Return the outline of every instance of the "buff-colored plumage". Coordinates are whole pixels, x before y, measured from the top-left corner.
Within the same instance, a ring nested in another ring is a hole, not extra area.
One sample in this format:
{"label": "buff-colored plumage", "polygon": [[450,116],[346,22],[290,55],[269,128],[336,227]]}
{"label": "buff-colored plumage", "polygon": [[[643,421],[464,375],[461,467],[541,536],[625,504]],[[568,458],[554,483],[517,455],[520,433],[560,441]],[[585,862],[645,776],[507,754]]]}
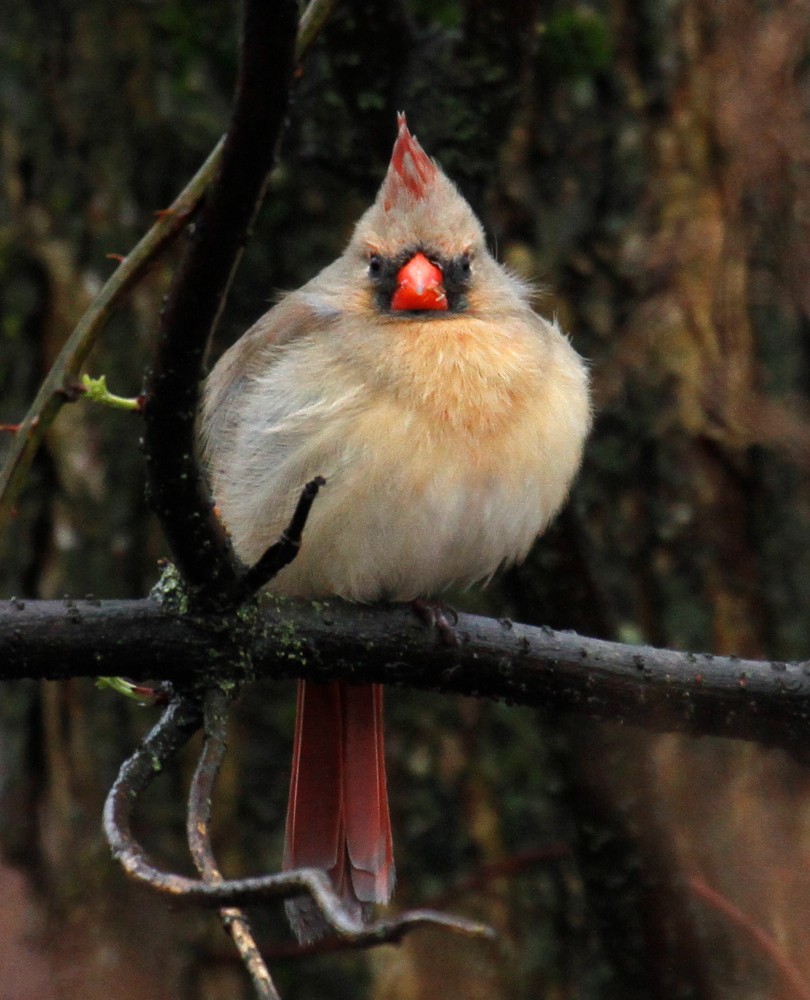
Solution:
{"label": "buff-colored plumage", "polygon": [[[344,254],[299,290],[288,295],[223,356],[207,381],[201,424],[203,451],[214,496],[239,556],[250,565],[286,526],[304,484],[317,474],[327,479],[309,518],[299,555],[268,587],[275,593],[303,596],[337,595],[357,601],[404,600],[435,595],[448,586],[489,578],[500,566],[521,560],[561,506],[580,463],[590,416],[586,367],[556,325],[532,312],[525,287],[501,268],[487,250],[482,229],[466,201],[410,135],[403,119],[388,174],[375,203],[362,217]],[[470,273],[463,309],[401,313],[380,308],[369,263],[373,256],[393,260],[417,247],[440,260],[469,259]]]}
{"label": "buff-colored plumage", "polygon": [[[359,601],[404,600],[438,593],[451,582],[465,584],[491,576],[502,564],[521,560],[562,504],[579,464],[590,419],[586,367],[557,326],[531,311],[524,286],[504,272],[487,251],[480,225],[453,185],[441,173],[431,197],[416,201],[412,228],[406,202],[398,215],[383,210],[384,193],[360,221],[344,255],[269,312],[225,354],[208,379],[203,410],[203,444],[213,492],[241,559],[254,562],[288,522],[303,485],[317,473],[328,481],[314,506],[297,559],[270,584],[275,592],[304,596],[335,594]],[[391,253],[422,241],[452,251],[473,249],[469,307],[462,313],[382,315],[374,308],[368,276],[369,251]]]}

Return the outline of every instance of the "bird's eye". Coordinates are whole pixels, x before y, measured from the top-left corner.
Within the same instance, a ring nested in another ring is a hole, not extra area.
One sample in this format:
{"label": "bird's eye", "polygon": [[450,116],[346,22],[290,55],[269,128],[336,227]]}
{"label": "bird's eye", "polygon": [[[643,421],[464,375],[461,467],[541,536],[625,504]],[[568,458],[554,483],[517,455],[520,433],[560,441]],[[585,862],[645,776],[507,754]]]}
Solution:
{"label": "bird's eye", "polygon": [[382,272],[382,268],[383,264],[382,259],[379,254],[372,254],[369,259],[368,268],[368,272],[371,277],[378,277]]}
{"label": "bird's eye", "polygon": [[463,277],[467,278],[470,276],[472,268],[471,259],[469,255],[465,254],[460,261],[460,270]]}

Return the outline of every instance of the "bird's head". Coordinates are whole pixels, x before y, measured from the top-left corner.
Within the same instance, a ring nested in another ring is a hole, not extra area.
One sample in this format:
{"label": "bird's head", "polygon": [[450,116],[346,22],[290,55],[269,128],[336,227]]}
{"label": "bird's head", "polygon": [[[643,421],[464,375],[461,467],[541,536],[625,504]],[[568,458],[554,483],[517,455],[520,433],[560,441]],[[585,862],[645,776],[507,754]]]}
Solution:
{"label": "bird's head", "polygon": [[467,202],[434,161],[429,158],[408,128],[404,114],[398,116],[398,132],[387,173],[374,203],[358,222],[347,253],[353,263],[364,270],[364,279],[374,306],[381,313],[394,317],[444,318],[463,312],[468,308],[476,271],[485,260],[494,263],[487,253],[482,227]]}

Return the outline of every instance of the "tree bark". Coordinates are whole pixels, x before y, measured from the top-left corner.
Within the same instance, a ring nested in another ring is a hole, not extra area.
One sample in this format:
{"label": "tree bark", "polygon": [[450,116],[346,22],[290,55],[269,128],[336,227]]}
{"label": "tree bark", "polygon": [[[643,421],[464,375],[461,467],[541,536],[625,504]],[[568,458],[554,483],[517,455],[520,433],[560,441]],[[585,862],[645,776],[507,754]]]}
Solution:
{"label": "tree bark", "polygon": [[190,689],[223,679],[240,680],[305,678],[325,682],[340,678],[364,684],[376,682],[472,696],[598,720],[616,720],[661,732],[677,731],[750,740],[764,746],[780,746],[804,757],[807,753],[806,721],[810,705],[810,663],[749,660],[617,643],[461,613],[454,630],[459,645],[449,645],[416,619],[410,609],[364,608],[338,601],[270,601],[252,614],[243,608],[231,616],[172,611],[153,599],[134,601],[67,601],[56,602],[12,600],[0,608],[0,680],[76,678],[121,675],[140,682],[155,679]]}

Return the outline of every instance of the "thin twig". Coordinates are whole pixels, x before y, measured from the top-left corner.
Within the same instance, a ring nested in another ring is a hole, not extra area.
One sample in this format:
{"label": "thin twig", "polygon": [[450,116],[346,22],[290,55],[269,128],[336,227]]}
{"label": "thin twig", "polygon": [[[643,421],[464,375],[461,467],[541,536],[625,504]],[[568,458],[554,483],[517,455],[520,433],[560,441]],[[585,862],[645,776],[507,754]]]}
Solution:
{"label": "thin twig", "polygon": [[290,522],[278,541],[271,545],[254,566],[249,569],[242,578],[241,590],[244,597],[250,596],[257,592],[295,558],[300,547],[301,537],[309,516],[311,508],[321,488],[327,483],[323,477],[318,476],[304,486]]}
{"label": "thin twig", "polygon": [[295,59],[297,63],[301,61],[327,22],[338,0],[310,0],[301,17],[295,48]]}
{"label": "thin twig", "polygon": [[[190,853],[197,869],[205,882],[222,883],[223,877],[214,858],[210,837],[210,826],[213,790],[227,748],[226,733],[228,698],[219,686],[213,686],[206,692],[204,704],[205,741],[190,788],[187,816],[187,835]],[[247,917],[238,907],[220,908],[220,917],[227,932],[232,938],[250,978],[256,995],[261,1000],[280,1000],[267,967],[257,946]]]}
{"label": "thin twig", "polygon": [[532,849],[482,865],[472,872],[433,897],[430,901],[431,908],[442,909],[461,897],[487,888],[491,882],[501,879],[512,880],[533,868],[558,864],[562,861],[570,860],[572,852],[569,843],[556,843],[545,847]]}
{"label": "thin twig", "polygon": [[103,818],[104,831],[113,854],[130,877],[181,902],[218,908],[246,905],[309,895],[321,913],[324,920],[345,948],[357,948],[398,941],[414,929],[432,926],[479,938],[493,939],[492,929],[477,922],[428,910],[410,911],[398,917],[364,926],[353,919],[344,909],[327,875],[320,870],[306,869],[249,878],[210,882],[160,870],[151,860],[132,833],[132,815],[142,795],[154,779],[203,723],[203,712],[198,695],[176,695],[158,722],[122,766],[105,803]]}
{"label": "thin twig", "polygon": [[113,312],[123,298],[143,276],[150,264],[181,232],[194,212],[217,167],[223,144],[221,139],[187,186],[123,260],[82,317],[61,350],[18,429],[0,472],[0,534],[5,528],[34,456],[49,428],[65,403],[76,398],[72,388],[90,351]]}
{"label": "thin twig", "polygon": [[[140,281],[147,269],[165,248],[175,240],[193,214],[219,166],[224,140],[222,136],[191,180],[175,199],[169,208],[158,213],[156,221],[126,257],[113,256],[121,263],[81,318],[59,354],[22,422],[0,424],[0,430],[14,432],[14,438],[0,472],[0,535],[5,530],[33,459],[47,432],[64,404],[75,399],[69,387],[78,378],[85,360],[115,309],[127,293]],[[311,0],[301,18],[295,45],[295,60],[300,63],[322,29],[337,0]]]}
{"label": "thin twig", "polygon": [[749,916],[718,891],[710,886],[700,876],[694,875],[687,878],[687,883],[694,894],[744,932],[762,954],[766,956],[793,990],[798,1000],[810,1000],[810,985],[773,936],[754,923]]}

